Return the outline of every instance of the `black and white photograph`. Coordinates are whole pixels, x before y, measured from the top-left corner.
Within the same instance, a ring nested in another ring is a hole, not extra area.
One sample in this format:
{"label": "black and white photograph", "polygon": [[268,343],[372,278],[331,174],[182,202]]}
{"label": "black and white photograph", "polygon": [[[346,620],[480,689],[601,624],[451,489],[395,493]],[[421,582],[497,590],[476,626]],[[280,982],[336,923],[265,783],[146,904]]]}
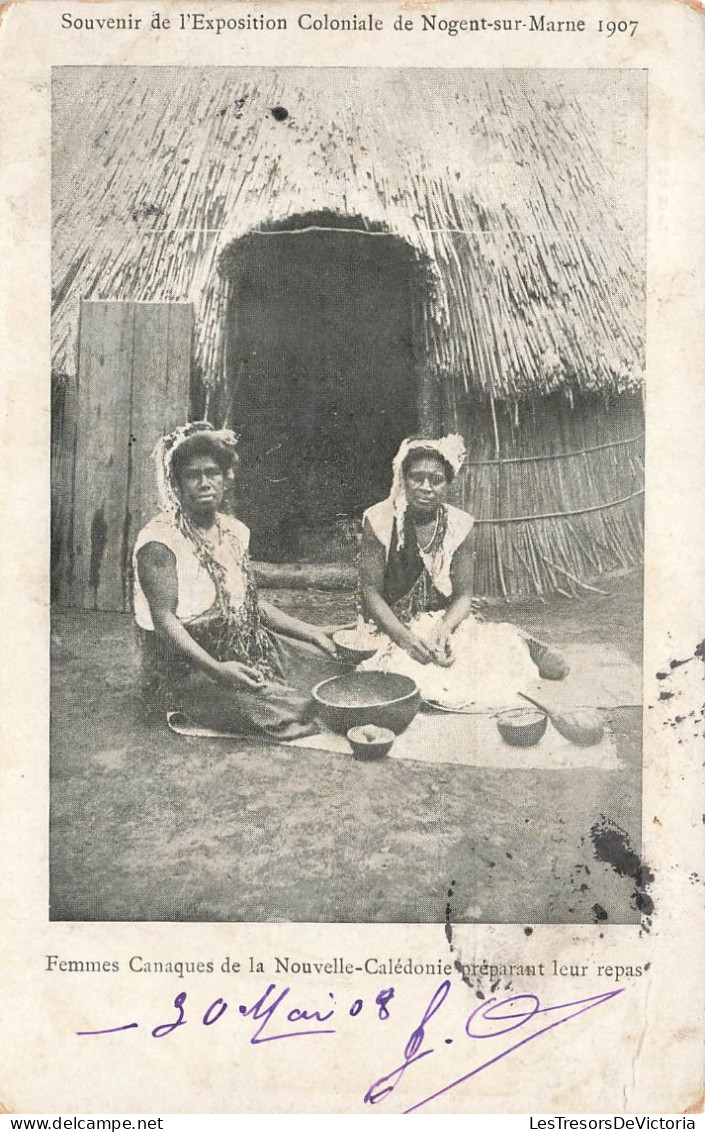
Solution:
{"label": "black and white photograph", "polygon": [[644,69],[79,66],[52,67],[52,206],[50,920],[407,924],[641,924],[651,911],[650,872],[641,864],[647,73]]}

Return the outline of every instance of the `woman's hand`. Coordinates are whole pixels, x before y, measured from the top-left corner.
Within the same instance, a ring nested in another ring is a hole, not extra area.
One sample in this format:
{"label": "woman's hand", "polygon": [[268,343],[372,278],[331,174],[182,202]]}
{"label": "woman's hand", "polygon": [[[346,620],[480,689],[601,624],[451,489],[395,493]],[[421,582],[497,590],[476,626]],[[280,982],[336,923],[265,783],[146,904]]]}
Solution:
{"label": "woman's hand", "polygon": [[332,657],[336,657],[336,649],[331,637],[331,632],[335,630],[336,626],[329,626],[321,627],[291,616],[279,608],[264,601],[260,601],[260,609],[262,620],[266,627],[276,632],[313,645],[325,654]]}
{"label": "woman's hand", "polygon": [[431,643],[433,651],[435,663],[442,667],[450,667],[453,663],[455,659],[455,655],[452,643],[452,634],[453,630],[448,628],[442,619],[435,627]]}
{"label": "woman's hand", "polygon": [[219,662],[215,677],[218,683],[235,688],[248,688],[259,690],[265,687],[265,681],[262,675],[254,668],[235,661]]}
{"label": "woman's hand", "polygon": [[324,629],[314,629],[306,636],[308,641],[325,654],[335,658],[337,654],[335,645],[332,639]]}
{"label": "woman's hand", "polygon": [[410,631],[407,631],[401,639],[397,642],[407,653],[411,658],[419,663],[424,664],[433,663],[436,659],[432,648],[420,638]]}

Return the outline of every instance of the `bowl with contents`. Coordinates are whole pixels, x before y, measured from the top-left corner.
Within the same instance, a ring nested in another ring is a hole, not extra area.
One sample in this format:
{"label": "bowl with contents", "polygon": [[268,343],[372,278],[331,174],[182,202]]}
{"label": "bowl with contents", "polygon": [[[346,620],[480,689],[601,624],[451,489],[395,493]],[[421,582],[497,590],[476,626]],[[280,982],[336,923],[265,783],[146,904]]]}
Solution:
{"label": "bowl with contents", "polygon": [[353,749],[353,753],[356,760],[363,761],[373,760],[386,756],[391,748],[396,737],[392,730],[371,724],[366,725],[350,728],[347,733],[347,737]]}
{"label": "bowl with contents", "polygon": [[338,630],[331,635],[339,657],[343,660],[355,665],[373,656],[380,646],[381,638],[361,628]]}
{"label": "bowl with contents", "polygon": [[324,724],[337,733],[346,734],[350,728],[370,724],[389,729],[398,735],[410,723],[417,713],[420,702],[420,693],[415,681],[409,677],[393,673],[377,672],[353,672],[329,678],[316,685],[312,691],[312,696],[317,707],[317,714]]}
{"label": "bowl with contents", "polygon": [[519,708],[503,711],[497,715],[496,721],[499,732],[505,742],[513,746],[528,747],[536,745],[545,734],[548,721],[546,715],[537,710]]}

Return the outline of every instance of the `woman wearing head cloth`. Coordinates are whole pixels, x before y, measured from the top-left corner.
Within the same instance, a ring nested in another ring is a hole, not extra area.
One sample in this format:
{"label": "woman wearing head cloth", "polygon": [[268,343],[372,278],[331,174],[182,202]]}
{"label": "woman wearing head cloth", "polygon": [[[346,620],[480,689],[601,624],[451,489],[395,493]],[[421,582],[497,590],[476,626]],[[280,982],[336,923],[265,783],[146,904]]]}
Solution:
{"label": "woman wearing head cloth", "polygon": [[222,509],[226,485],[237,464],[236,437],[229,429],[216,430],[206,422],[194,422],[162,438],[155,451],[161,510],[138,534],[133,555],[135,615],[143,648],[144,691],[165,710],[183,712],[192,723],[227,731],[259,731],[284,740],[311,734],[320,730],[312,718],[312,703],[308,691],[319,680],[340,671],[332,642],[322,629],[297,619],[258,599],[249,562],[249,529]]}
{"label": "woman wearing head cloth", "polygon": [[360,572],[363,609],[384,637],[376,654],[359,667],[366,670],[394,671],[414,677],[424,698],[452,710],[496,706],[536,678],[536,665],[544,678],[560,679],[569,669],[555,652],[527,637],[512,625],[479,621],[472,614],[473,549],[472,543],[473,516],[446,503],[447,489],[465,460],[465,445],[460,436],[447,436],[437,440],[414,438],[404,440],[394,461],[392,489],[388,498],[368,509],[364,514]]}

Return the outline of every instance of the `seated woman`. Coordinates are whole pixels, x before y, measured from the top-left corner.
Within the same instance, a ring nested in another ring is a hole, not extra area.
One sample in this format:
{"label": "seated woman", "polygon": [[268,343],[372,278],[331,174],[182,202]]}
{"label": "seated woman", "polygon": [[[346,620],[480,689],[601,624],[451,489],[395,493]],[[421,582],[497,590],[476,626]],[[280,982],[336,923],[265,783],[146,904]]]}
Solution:
{"label": "seated woman", "polygon": [[134,549],[134,608],[143,648],[144,690],[163,710],[183,712],[192,722],[224,731],[260,731],[277,738],[290,739],[318,732],[309,691],[317,681],[342,670],[334,659],[335,646],[322,629],[299,620],[258,599],[249,563],[249,529],[222,509],[226,484],[238,462],[235,435],[228,430],[217,431],[205,421],[186,425],[161,440],[155,450],[162,511],[139,532]]}
{"label": "seated woman", "polygon": [[359,667],[364,670],[393,671],[411,676],[418,684],[423,698],[451,710],[481,709],[505,704],[536,678],[536,666],[543,678],[560,679],[569,669],[555,652],[524,635],[513,625],[479,621],[472,614],[473,555],[471,542],[472,516],[446,503],[447,489],[465,460],[465,446],[460,436],[447,436],[440,440],[406,439],[393,461],[393,481],[390,496],[364,512],[360,570],[363,611],[384,635],[378,652]]}

